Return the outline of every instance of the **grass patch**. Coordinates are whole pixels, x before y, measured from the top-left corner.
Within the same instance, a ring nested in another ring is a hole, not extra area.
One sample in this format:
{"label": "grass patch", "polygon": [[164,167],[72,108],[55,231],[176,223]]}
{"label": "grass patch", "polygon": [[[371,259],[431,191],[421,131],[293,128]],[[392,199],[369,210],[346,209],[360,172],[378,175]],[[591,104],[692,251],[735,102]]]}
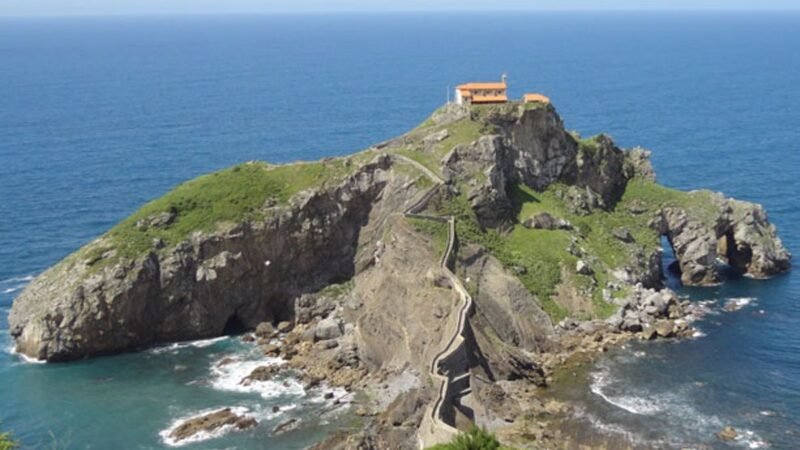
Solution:
{"label": "grass patch", "polygon": [[[263,218],[267,213],[266,205],[285,205],[292,196],[307,188],[324,186],[328,183],[339,182],[355,171],[361,164],[374,156],[369,153],[361,153],[349,158],[332,159],[320,162],[285,165],[272,165],[262,162],[249,162],[199,177],[179,185],[162,197],[148,203],[106,233],[100,243],[86,247],[81,255],[92,265],[104,266],[116,258],[101,258],[102,254],[112,249],[116,251],[116,257],[135,258],[152,248],[154,240],[161,239],[168,248],[184,240],[192,233],[198,231],[212,231],[222,224]],[[175,217],[169,224],[158,226],[141,226],[157,215],[171,212]]]}
{"label": "grass patch", "polygon": [[493,434],[484,429],[473,426],[468,432],[460,432],[451,442],[443,444],[438,444],[427,449],[429,450],[512,450],[511,448],[502,445]]}
{"label": "grass patch", "polygon": [[532,102],[524,103],[522,104],[524,109],[527,110],[531,110],[544,109],[548,108],[550,104],[548,103],[543,102],[539,101],[534,101],[536,102]]}
{"label": "grass patch", "polygon": [[12,450],[16,449],[20,447],[19,443],[15,440],[10,432],[2,432],[0,435],[0,450]]}
{"label": "grass patch", "polygon": [[528,290],[537,297],[544,310],[554,319],[566,317],[566,311],[554,302],[552,297],[558,284],[561,280],[561,268],[563,264],[575,265],[574,258],[565,251],[570,242],[568,232],[533,230],[529,230],[519,225],[515,226],[511,232],[504,233],[491,229],[483,229],[479,224],[465,196],[461,195],[446,199],[438,198],[433,201],[439,213],[456,216],[456,234],[460,242],[471,243],[482,246],[491,252],[508,270],[516,266],[524,267],[526,273],[517,276]]}
{"label": "grass patch", "polygon": [[437,255],[443,255],[446,250],[448,241],[449,227],[447,223],[419,218],[411,217],[407,219],[416,231],[429,236]]}
{"label": "grass patch", "polygon": [[719,208],[711,191],[705,190],[686,192],[662,186],[654,182],[637,178],[629,182],[621,202],[623,207],[636,203],[645,207],[650,213],[665,207],[674,207],[683,209],[694,218],[698,219],[706,226],[713,227],[718,216]]}
{"label": "grass patch", "polygon": [[355,283],[352,279],[341,283],[331,284],[327,286],[320,291],[320,294],[326,296],[336,298],[340,297],[352,291],[355,285]]}
{"label": "grass patch", "polygon": [[[487,132],[487,124],[465,118],[437,127],[424,125],[417,128],[409,134],[418,138],[415,142],[400,148],[392,150],[418,162],[435,173],[441,175],[441,159],[457,145],[471,143]],[[424,148],[422,141],[425,136],[447,128],[448,136],[440,142],[434,144],[429,148]]]}

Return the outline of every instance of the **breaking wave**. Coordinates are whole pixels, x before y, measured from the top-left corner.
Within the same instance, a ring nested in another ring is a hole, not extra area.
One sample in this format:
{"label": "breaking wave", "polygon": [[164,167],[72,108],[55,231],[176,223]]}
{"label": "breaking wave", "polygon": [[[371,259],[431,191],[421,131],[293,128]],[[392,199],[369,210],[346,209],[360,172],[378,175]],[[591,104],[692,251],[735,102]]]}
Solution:
{"label": "breaking wave", "polygon": [[4,349],[5,353],[17,358],[20,362],[28,364],[45,364],[46,361],[34,358],[24,354],[17,351],[15,344],[12,339],[8,346]]}
{"label": "breaking wave", "polygon": [[5,284],[10,284],[14,283],[27,282],[25,283],[32,281],[35,277],[35,275],[25,275],[27,276],[15,277],[9,278],[4,280],[0,280],[0,285]]}
{"label": "breaking wave", "polygon": [[[698,436],[712,436],[729,423],[714,415],[710,415],[699,411],[692,405],[693,389],[702,389],[706,383],[695,383],[691,386],[684,386],[675,391],[663,393],[643,393],[631,394],[636,391],[627,386],[621,388],[612,378],[610,366],[599,363],[596,370],[591,374],[590,391],[601,398],[607,403],[628,413],[643,416],[658,416],[664,427],[672,429],[674,434],[668,439],[673,445],[683,446]],[[769,448],[770,444],[753,431],[745,428],[738,428],[739,434],[734,442],[737,446],[753,449]],[[589,419],[594,426],[599,429],[625,435],[629,439],[635,439],[635,434],[619,425],[604,422],[594,415],[586,413],[584,418]]]}
{"label": "breaking wave", "polygon": [[23,289],[28,285],[30,281],[34,279],[34,275],[27,275],[29,276],[14,277],[10,278],[0,281],[0,294],[10,294],[19,291]]}
{"label": "breaking wave", "polygon": [[728,298],[724,306],[725,310],[730,312],[739,310],[755,302],[756,299],[753,297],[740,297],[736,298]]}
{"label": "breaking wave", "polygon": [[149,353],[154,354],[160,354],[179,351],[184,348],[192,347],[197,348],[203,348],[208,347],[224,340],[229,339],[229,336],[222,336],[220,337],[200,340],[179,342],[161,346],[154,347],[148,350]]}
{"label": "breaking wave", "polygon": [[599,370],[592,373],[590,388],[591,392],[600,397],[608,403],[633,414],[642,415],[654,415],[662,410],[655,402],[645,398],[628,395],[613,395],[606,392],[612,383],[609,369],[604,367]]}
{"label": "breaking wave", "polygon": [[252,373],[258,367],[278,365],[284,363],[280,358],[266,358],[257,360],[233,361],[223,365],[215,364],[211,370],[212,377],[210,383],[213,388],[225,391],[245,393],[256,393],[266,399],[284,396],[292,396],[301,397],[305,396],[306,392],[301,383],[295,379],[278,377],[262,381],[254,381],[246,385],[242,384],[242,380]]}

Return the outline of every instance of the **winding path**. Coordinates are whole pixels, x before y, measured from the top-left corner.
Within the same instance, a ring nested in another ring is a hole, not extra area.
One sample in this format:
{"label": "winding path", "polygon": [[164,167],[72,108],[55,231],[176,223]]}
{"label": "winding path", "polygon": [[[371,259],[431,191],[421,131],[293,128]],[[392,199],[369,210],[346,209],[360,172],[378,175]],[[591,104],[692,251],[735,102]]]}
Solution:
{"label": "winding path", "polygon": [[443,408],[447,402],[451,402],[459,393],[450,392],[456,385],[455,380],[469,384],[469,369],[463,364],[455,370],[446,370],[446,362],[452,358],[457,358],[456,353],[464,349],[467,318],[473,306],[473,300],[459,279],[449,268],[455,243],[455,216],[435,216],[420,213],[436,192],[444,186],[444,180],[432,171],[418,162],[402,155],[393,156],[416,167],[436,184],[421,196],[422,197],[403,212],[405,216],[448,223],[448,238],[446,248],[439,263],[458,294],[461,301],[459,306],[456,327],[453,329],[447,344],[433,359],[429,368],[431,378],[437,382],[439,386],[434,404],[425,414],[418,433],[420,449],[451,440],[459,433],[453,424],[443,417]]}

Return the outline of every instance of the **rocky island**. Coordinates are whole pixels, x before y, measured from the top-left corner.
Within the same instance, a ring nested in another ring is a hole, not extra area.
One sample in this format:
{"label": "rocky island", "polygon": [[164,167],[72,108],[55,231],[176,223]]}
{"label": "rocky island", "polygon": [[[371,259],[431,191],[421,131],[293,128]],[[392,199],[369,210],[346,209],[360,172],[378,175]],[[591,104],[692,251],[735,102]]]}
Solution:
{"label": "rocky island", "polygon": [[[250,162],[191,180],[148,205],[36,278],[15,301],[8,321],[19,352],[45,361],[66,361],[135,350],[161,343],[256,331],[251,339],[307,378],[362,392],[405,387],[359,408],[366,421],[361,431],[334,435],[321,448],[416,448],[443,442],[474,423],[496,430],[548,408],[535,395],[574,353],[606,351],[608,345],[631,338],[652,339],[690,336],[694,305],[664,287],[661,238],[666,236],[674,251],[681,280],[686,285],[718,284],[723,264],[749,277],[764,278],[789,270],[791,258],[761,206],[707,191],[682,192],[658,185],[646,149],[620,149],[606,134],[585,139],[567,130],[552,105],[536,102],[495,105],[446,105],[409,133],[347,157],[284,165]],[[545,430],[533,430],[511,438],[544,441],[555,438]],[[265,369],[250,376],[273,376],[277,369]],[[240,420],[225,416],[221,424]]]}

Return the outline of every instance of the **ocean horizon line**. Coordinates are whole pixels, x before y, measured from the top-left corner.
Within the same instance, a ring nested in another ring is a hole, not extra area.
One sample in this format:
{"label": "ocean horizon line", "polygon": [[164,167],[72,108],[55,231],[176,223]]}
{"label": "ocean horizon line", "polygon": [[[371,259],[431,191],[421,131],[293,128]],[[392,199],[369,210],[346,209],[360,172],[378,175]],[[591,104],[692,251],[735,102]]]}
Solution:
{"label": "ocean horizon line", "polygon": [[514,14],[545,15],[549,14],[566,15],[574,14],[585,15],[618,15],[622,14],[639,15],[715,15],[736,16],[746,14],[800,14],[800,6],[793,8],[656,8],[639,9],[623,8],[599,9],[591,8],[489,9],[470,8],[454,10],[435,9],[347,10],[271,11],[229,11],[183,12],[79,13],[53,14],[0,14],[0,20],[17,19],[63,19],[98,18],[197,18],[220,17],[280,17],[293,16],[304,17],[322,16],[326,17],[337,16],[384,16],[403,15],[407,16],[426,15],[469,15],[488,14],[497,15]]}

